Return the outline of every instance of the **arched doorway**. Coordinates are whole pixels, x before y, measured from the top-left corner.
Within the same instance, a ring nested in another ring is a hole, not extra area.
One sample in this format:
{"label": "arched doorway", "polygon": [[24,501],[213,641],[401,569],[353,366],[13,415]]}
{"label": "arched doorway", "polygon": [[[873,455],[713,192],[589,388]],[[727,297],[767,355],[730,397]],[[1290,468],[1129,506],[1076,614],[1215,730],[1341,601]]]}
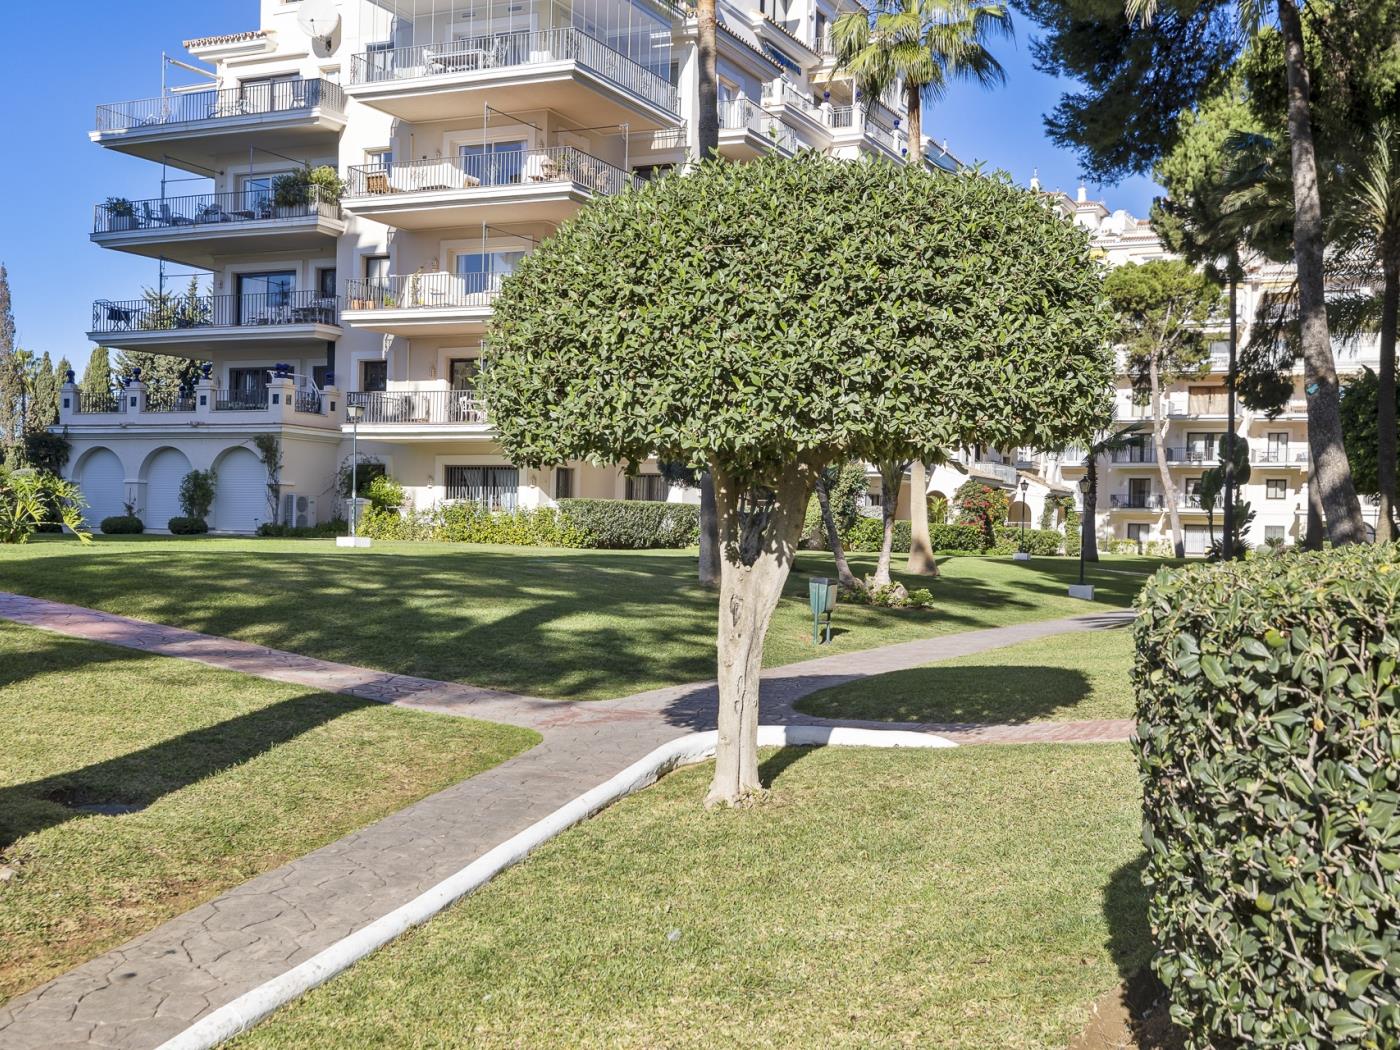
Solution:
{"label": "arched doorway", "polygon": [[97,526],[104,518],[121,515],[124,510],[125,488],[125,471],[117,455],[106,447],[97,447],[85,453],[76,464],[73,479],[80,489],[87,506],[84,511],[85,520],[91,526]]}
{"label": "arched doorway", "polygon": [[212,527],[217,531],[249,533],[255,532],[259,524],[271,520],[267,500],[267,471],[256,453],[244,447],[235,447],[226,451],[215,464],[216,477]]}
{"label": "arched doorway", "polygon": [[156,450],[147,460],[143,473],[145,486],[143,522],[148,529],[167,530],[169,520],[183,514],[179,499],[179,491],[182,480],[192,469],[189,461],[181,450],[169,447]]}

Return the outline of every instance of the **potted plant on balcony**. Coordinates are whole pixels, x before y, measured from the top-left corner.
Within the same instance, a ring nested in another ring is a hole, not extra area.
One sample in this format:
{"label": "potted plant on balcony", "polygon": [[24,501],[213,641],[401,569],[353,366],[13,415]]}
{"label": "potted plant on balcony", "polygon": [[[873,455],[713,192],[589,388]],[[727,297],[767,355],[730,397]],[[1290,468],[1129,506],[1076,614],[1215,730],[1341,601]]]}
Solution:
{"label": "potted plant on balcony", "polygon": [[346,185],[334,167],[327,165],[313,167],[306,165],[300,169],[275,177],[273,184],[273,203],[280,217],[290,217],[301,213],[310,205],[320,203],[338,205]]}
{"label": "potted plant on balcony", "polygon": [[108,214],[110,230],[129,230],[137,228],[138,224],[134,205],[129,199],[122,197],[108,197],[105,203],[105,208]]}

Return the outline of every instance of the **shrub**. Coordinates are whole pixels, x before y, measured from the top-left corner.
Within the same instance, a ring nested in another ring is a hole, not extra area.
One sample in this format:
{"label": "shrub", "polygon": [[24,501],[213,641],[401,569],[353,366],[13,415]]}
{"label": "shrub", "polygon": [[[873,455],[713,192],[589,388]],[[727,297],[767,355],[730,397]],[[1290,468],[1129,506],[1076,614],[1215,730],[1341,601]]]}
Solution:
{"label": "shrub", "polygon": [[362,490],[375,509],[384,510],[396,510],[402,507],[405,501],[405,493],[403,487],[386,474],[380,473],[374,476]]}
{"label": "shrub", "polygon": [[191,535],[208,533],[208,525],[203,517],[195,516],[177,516],[168,520],[168,530],[175,535]]}
{"label": "shrub", "polygon": [[[1057,530],[1027,528],[1024,533],[1024,546],[1026,551],[1035,556],[1051,556],[1059,554],[1065,539],[1064,535]],[[987,552],[993,554],[1012,554],[1022,549],[1022,532],[1019,526],[998,525],[995,532],[997,543]]]}
{"label": "shrub", "polygon": [[[181,480],[178,496],[181,508],[187,518],[202,519],[207,517],[215,497],[216,474],[212,469],[208,471],[191,470]],[[199,532],[208,531],[200,528]]]}
{"label": "shrub", "polygon": [[357,535],[382,540],[405,540],[428,541],[438,539],[438,526],[436,512],[432,511],[419,512],[411,508],[405,511],[377,508],[372,506],[357,520]]}
{"label": "shrub", "polygon": [[959,487],[954,498],[957,509],[957,524],[978,526],[983,531],[983,541],[979,546],[986,549],[995,545],[995,525],[1005,522],[1010,508],[1010,494],[1004,489],[974,480],[969,480]]}
{"label": "shrub", "polygon": [[312,526],[294,526],[277,523],[263,523],[258,526],[257,533],[258,537],[299,538],[328,538],[348,533],[348,525],[345,519],[338,518],[332,521],[319,523]]}
{"label": "shrub", "polygon": [[1196,1046],[1346,1048],[1395,1046],[1400,1032],[1400,926],[1395,890],[1400,855],[1400,552],[1395,545],[1355,546],[1157,572],[1139,597],[1133,679],[1138,695],[1137,751],[1144,782],[1144,841],[1148,848],[1149,921],[1158,947],[1154,968],[1171,990],[1173,1018],[1190,1030]]}
{"label": "shrub", "polygon": [[[930,524],[930,540],[932,548],[937,552],[982,553],[982,531],[973,525]],[[861,517],[842,539],[848,550],[855,552],[876,552],[880,550],[883,536],[883,524],[878,518]],[[896,553],[908,553],[911,546],[911,522],[901,520],[894,523],[892,550]]]}
{"label": "shrub", "polygon": [[930,525],[930,540],[935,551],[981,552],[983,532],[977,526],[949,524]]}
{"label": "shrub", "polygon": [[654,502],[595,499],[564,499],[559,501],[559,510],[571,528],[578,532],[578,546],[602,549],[631,549],[678,548],[696,545],[699,541],[699,509],[697,505]]}
{"label": "shrub", "polygon": [[[383,463],[376,459],[361,455],[353,469],[353,478],[356,489],[355,495],[362,498],[367,498],[370,487],[376,478],[385,475],[386,469]],[[352,466],[351,457],[347,456],[340,466],[337,477],[337,492],[343,500],[351,498]]]}
{"label": "shrub", "polygon": [[90,542],[90,534],[85,531],[81,512],[84,505],[81,493],[75,484],[54,474],[32,469],[10,470],[0,466],[0,543],[9,544],[26,543],[36,531],[60,531],[64,525],[76,533],[84,544]]}
{"label": "shrub", "polygon": [[487,543],[507,545],[573,547],[583,546],[581,531],[567,519],[566,514],[549,507],[492,512],[479,503],[461,502],[442,507],[438,512],[436,538],[452,542]]}
{"label": "shrub", "polygon": [[140,518],[133,514],[124,514],[105,518],[100,522],[100,528],[103,533],[111,535],[122,534],[139,534],[144,532],[144,525]]}

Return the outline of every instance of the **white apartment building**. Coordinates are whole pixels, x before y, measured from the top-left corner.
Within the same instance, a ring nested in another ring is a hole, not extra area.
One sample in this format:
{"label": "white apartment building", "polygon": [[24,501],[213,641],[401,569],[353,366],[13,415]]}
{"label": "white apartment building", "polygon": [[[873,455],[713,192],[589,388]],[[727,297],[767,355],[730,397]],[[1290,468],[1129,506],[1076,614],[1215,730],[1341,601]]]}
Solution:
{"label": "white apartment building", "polygon": [[[517,469],[495,442],[489,408],[474,391],[493,296],[523,256],[586,202],[685,164],[698,153],[694,115],[698,69],[694,18],[664,0],[261,0],[258,28],[185,42],[206,80],[153,98],[99,105],[91,138],[98,146],[151,161],[150,199],[98,204],[91,239],[102,247],[207,275],[208,294],[161,302],[121,288],[94,304],[89,339],[109,348],[177,355],[211,363],[193,392],[154,399],[138,379],[111,396],[85,398],[71,382],[62,392],[59,426],[73,442],[68,472],[82,486],[93,522],[131,505],[152,531],[178,514],[178,482],[190,469],[216,469],[217,495],[209,524],[216,531],[249,532],[265,521],[310,524],[340,513],[336,475],[351,453],[346,405],[357,405],[359,452],[382,462],[418,507],[468,497],[501,508],[538,505],[567,496],[679,500],[650,463],[632,478],[620,467],[569,463],[542,470]],[[910,143],[896,112],[879,103],[867,109],[834,67],[828,29],[850,0],[721,0],[719,43],[721,152],[736,160],[812,147],[842,157],[906,158]],[[322,164],[335,168],[348,186],[340,199],[312,188],[299,195],[277,191],[277,177]],[[283,466],[272,480],[254,445],[266,433],[280,440]],[[913,146],[930,166],[956,167],[956,159],[922,137]]]}
{"label": "white apartment building", "polygon": [[[1293,546],[1306,533],[1309,460],[1306,405],[1300,365],[1295,371],[1293,395],[1282,412],[1272,419],[1237,404],[1236,432],[1249,443],[1251,476],[1239,493],[1256,514],[1244,537],[1255,546],[1271,541]],[[1202,473],[1218,462],[1218,451],[1227,428],[1225,383],[1228,357],[1227,343],[1218,342],[1212,346],[1209,373],[1197,380],[1175,384],[1167,390],[1163,401],[1167,414],[1167,474],[1181,515],[1188,555],[1205,553],[1211,529],[1197,494]],[[1098,525],[1101,539],[1133,540],[1140,544],[1171,539],[1166,495],[1148,423],[1144,423],[1144,435],[1128,447],[1099,457]],[[1171,258],[1148,221],[1089,199],[1081,186],[1075,198],[1056,192],[1046,196],[1076,223],[1090,231],[1094,246],[1112,266]],[[1260,300],[1267,291],[1287,289],[1293,279],[1293,269],[1263,260],[1249,261],[1238,292],[1238,322],[1241,346],[1247,339]],[[1338,370],[1343,374],[1378,364],[1378,343],[1373,337],[1356,345],[1333,341]],[[1051,480],[1069,483],[1077,494],[1077,481],[1083,473],[1083,449],[1039,459],[1040,471]],[[1148,417],[1150,409],[1134,404],[1128,375],[1120,374],[1115,383],[1115,427]],[[1373,529],[1377,508],[1363,499],[1363,511]],[[1221,529],[1221,510],[1216,508],[1214,527],[1217,538]]]}

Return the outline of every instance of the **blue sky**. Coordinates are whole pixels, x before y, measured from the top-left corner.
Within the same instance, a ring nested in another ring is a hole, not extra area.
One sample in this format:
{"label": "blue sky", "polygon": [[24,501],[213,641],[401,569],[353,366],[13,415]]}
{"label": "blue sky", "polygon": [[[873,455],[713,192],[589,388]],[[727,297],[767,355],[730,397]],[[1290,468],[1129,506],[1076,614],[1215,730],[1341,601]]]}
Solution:
{"label": "blue sky", "polygon": [[[20,344],[37,352],[69,357],[80,371],[91,349],[85,338],[92,300],[133,298],[156,280],[156,262],[96,248],[89,241],[93,205],[112,195],[136,199],[160,196],[160,166],[99,149],[88,140],[97,104],[159,95],[162,51],[185,59],[181,40],[256,27],[258,0],[125,0],[121,4],[80,0],[55,7],[19,4],[8,15],[9,38],[15,42],[0,69],[0,125],[8,129],[13,149],[23,145],[25,155],[0,164],[0,199],[7,202],[0,225],[0,259],[8,268]],[[1043,185],[1073,191],[1080,173],[1072,155],[1056,150],[1043,135],[1042,115],[1059,98],[1060,85],[1032,69],[1024,27],[1015,42],[996,45],[1009,76],[1005,87],[992,92],[961,84],[925,118],[930,132],[963,160],[983,160],[1025,182],[1038,166]],[[1150,181],[1136,179],[1119,187],[1090,187],[1091,196],[1144,215],[1154,193]],[[168,193],[199,192],[198,186],[175,184]]]}

